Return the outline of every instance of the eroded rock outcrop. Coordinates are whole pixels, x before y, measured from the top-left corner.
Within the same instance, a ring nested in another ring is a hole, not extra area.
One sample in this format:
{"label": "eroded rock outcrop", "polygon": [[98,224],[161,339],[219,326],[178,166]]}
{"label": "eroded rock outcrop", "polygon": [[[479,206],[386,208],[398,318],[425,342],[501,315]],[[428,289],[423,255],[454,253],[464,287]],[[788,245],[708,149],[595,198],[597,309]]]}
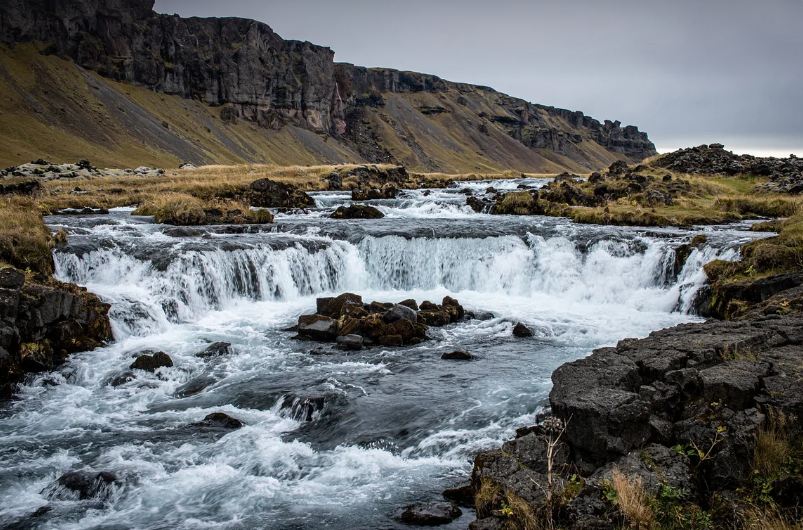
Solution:
{"label": "eroded rock outcrop", "polygon": [[[803,411],[803,314],[800,310],[803,293],[798,289],[775,296],[739,320],[687,324],[659,331],[642,340],[625,339],[615,347],[597,349],[587,358],[566,364],[555,370],[550,398],[552,417],[539,426],[520,430],[518,437],[498,451],[485,452],[476,457],[472,480],[479,520],[472,528],[501,528],[512,516],[553,517],[562,528],[602,528],[633,523],[628,512],[616,502],[623,488],[638,488],[651,521],[664,524],[681,512],[692,521],[706,521],[718,528],[744,524],[746,502],[767,506],[793,521],[799,516],[799,504],[786,502],[784,485],[799,478],[796,456],[803,432],[799,420]],[[500,511],[504,505],[518,505],[516,513]],[[547,463],[551,461],[553,476],[549,487]],[[546,499],[547,490],[553,493],[552,502]],[[785,455],[776,459],[775,450]]]}
{"label": "eroded rock outcrop", "polygon": [[427,301],[423,302],[419,308],[414,309],[415,302],[408,300],[398,304],[378,302],[364,303],[361,296],[351,293],[344,293],[337,297],[317,299],[316,314],[300,315],[296,329],[298,338],[321,342],[335,342],[340,349],[349,350],[357,350],[375,345],[390,346],[400,346],[417,344],[427,339],[427,330],[429,326],[442,326],[464,319],[465,312],[459,302],[447,296],[440,305]]}
{"label": "eroded rock outcrop", "polygon": [[9,267],[0,269],[0,386],[5,397],[13,391],[13,384],[21,380],[26,373],[48,371],[64,362],[71,353],[94,349],[112,338],[110,323],[108,319],[109,305],[100,301],[96,296],[77,286],[54,281],[36,282],[27,278],[21,271]]}

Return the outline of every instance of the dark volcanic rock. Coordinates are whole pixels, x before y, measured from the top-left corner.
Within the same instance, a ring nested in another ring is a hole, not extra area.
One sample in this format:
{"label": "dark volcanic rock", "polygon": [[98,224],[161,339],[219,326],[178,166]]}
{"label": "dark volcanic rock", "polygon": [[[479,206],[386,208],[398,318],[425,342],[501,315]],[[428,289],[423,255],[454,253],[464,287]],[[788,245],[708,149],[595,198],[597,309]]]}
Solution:
{"label": "dark volcanic rock", "polygon": [[441,355],[441,359],[448,360],[459,360],[464,361],[473,360],[474,356],[470,353],[466,351],[461,350],[457,350],[452,352],[447,352]]}
{"label": "dark volcanic rock", "polygon": [[67,473],[58,478],[54,486],[50,486],[43,491],[46,495],[59,498],[59,493],[58,489],[62,488],[82,500],[91,499],[105,499],[110,493],[112,487],[119,481],[114,473],[106,471],[97,472],[77,471]]}
{"label": "dark volcanic rock", "polygon": [[514,337],[524,338],[533,336],[532,330],[522,323],[519,322],[514,325],[512,332]]}
{"label": "dark volcanic rock", "polygon": [[405,507],[397,517],[402,522],[410,525],[427,526],[436,526],[446,524],[459,517],[463,513],[460,509],[452,503],[446,502],[432,502],[412,505]]}
{"label": "dark volcanic rock", "polygon": [[164,367],[173,367],[173,362],[169,355],[163,352],[157,352],[152,354],[142,354],[138,356],[130,366],[131,369],[138,369],[150,372],[154,372],[158,369]]}
{"label": "dark volcanic rock", "polygon": [[364,340],[362,336],[355,334],[348,335],[343,335],[337,337],[336,341],[338,348],[345,350],[354,351],[361,350],[364,344]]}
{"label": "dark volcanic rock", "polygon": [[201,421],[192,425],[199,427],[215,428],[233,430],[243,427],[244,425],[241,421],[226,414],[221,412],[216,412],[208,415]]}
{"label": "dark volcanic rock", "polygon": [[231,344],[227,342],[215,342],[211,344],[201,352],[197,353],[196,356],[202,358],[206,358],[220,356],[230,355],[232,352]]}
{"label": "dark volcanic rock", "polygon": [[26,281],[25,274],[9,267],[0,269],[0,395],[7,396],[12,393],[14,383],[20,380],[26,372],[38,372],[50,370],[64,362],[71,353],[94,349],[112,338],[111,327],[108,318],[109,305],[101,302],[96,296],[74,285],[51,281],[43,284]]}
{"label": "dark volcanic rock", "polygon": [[354,204],[347,206],[340,206],[332,213],[331,218],[336,219],[376,219],[383,218],[384,214],[373,206],[358,204]]}
{"label": "dark volcanic rock", "polygon": [[250,184],[246,195],[246,199],[251,206],[258,207],[291,208],[307,208],[315,206],[315,202],[308,194],[289,184],[280,183],[263,178],[255,181]]}

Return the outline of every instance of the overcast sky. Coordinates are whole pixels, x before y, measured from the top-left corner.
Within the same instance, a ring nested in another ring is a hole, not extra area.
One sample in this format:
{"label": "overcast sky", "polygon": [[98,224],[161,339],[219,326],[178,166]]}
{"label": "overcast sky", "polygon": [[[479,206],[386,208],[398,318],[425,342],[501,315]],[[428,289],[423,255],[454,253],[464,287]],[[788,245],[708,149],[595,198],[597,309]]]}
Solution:
{"label": "overcast sky", "polygon": [[720,141],[737,150],[803,154],[803,0],[342,0],[156,0],[156,11],[185,16],[239,16],[267,22],[283,38],[306,40],[333,48],[336,61],[432,73],[449,80],[486,85],[533,102],[578,110],[599,119],[617,119],[645,130],[660,149]]}

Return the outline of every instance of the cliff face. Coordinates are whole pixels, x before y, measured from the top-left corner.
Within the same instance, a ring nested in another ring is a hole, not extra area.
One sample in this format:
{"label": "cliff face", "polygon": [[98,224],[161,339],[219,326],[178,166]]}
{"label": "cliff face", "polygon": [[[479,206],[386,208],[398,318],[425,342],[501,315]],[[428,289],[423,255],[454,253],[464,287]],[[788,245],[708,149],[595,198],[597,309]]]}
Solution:
{"label": "cliff face", "polygon": [[[528,103],[485,87],[449,82],[430,75],[384,69],[368,69],[334,62],[334,51],[306,42],[283,40],[264,23],[236,18],[185,18],[154,13],[152,0],[70,0],[62,3],[45,0],[8,0],[0,6],[0,41],[10,46],[33,42],[46,46],[42,52],[67,58],[81,67],[107,78],[218,107],[217,117],[228,125],[241,119],[272,131],[292,125],[327,137],[367,161],[393,161],[431,170],[507,168],[543,170],[599,168],[618,158],[638,160],[656,153],[653,144],[637,128],[608,121],[603,123],[576,112]],[[471,158],[470,164],[456,162]]]}

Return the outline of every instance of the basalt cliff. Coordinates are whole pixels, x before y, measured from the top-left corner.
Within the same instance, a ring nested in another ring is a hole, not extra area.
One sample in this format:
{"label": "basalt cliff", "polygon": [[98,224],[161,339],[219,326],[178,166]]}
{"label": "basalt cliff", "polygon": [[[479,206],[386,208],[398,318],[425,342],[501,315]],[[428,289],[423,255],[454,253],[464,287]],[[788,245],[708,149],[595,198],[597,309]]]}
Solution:
{"label": "basalt cliff", "polygon": [[335,63],[333,50],[306,42],[284,40],[263,22],[236,18],[185,18],[153,12],[153,0],[71,0],[60,2],[41,0],[7,0],[0,5],[0,92],[3,96],[0,136],[5,144],[0,163],[19,163],[45,154],[52,159],[90,157],[105,165],[169,164],[184,161],[196,163],[270,162],[279,164],[358,161],[399,163],[416,170],[477,171],[508,169],[545,172],[599,169],[618,159],[637,161],[656,153],[646,134],[616,121],[598,121],[581,113],[530,103],[484,87],[446,81],[433,75]]}

